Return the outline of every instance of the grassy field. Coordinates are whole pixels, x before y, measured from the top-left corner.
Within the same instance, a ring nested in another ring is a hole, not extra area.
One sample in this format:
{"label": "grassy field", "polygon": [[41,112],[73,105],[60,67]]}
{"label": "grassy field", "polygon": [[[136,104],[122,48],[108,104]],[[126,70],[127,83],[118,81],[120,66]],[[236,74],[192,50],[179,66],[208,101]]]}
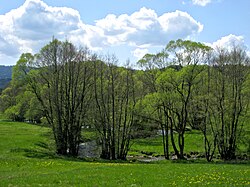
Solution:
{"label": "grassy field", "polygon": [[[159,155],[164,155],[164,153],[162,143],[162,137],[160,136],[155,136],[157,137],[152,137],[141,139],[136,139],[131,141],[132,143],[131,150],[129,153],[132,155],[140,155],[140,154],[142,151],[146,153],[154,153],[152,154],[156,156]],[[198,133],[198,131],[194,131],[190,132],[187,132],[185,135],[185,152],[187,153],[194,152],[204,152],[203,143],[203,137],[201,133]],[[173,152],[173,148],[170,146],[169,145],[170,152]],[[171,144],[170,141],[171,141],[169,137],[169,144]]]}
{"label": "grassy field", "polygon": [[[92,161],[59,157],[54,154],[53,143],[51,139],[51,133],[48,128],[22,123],[17,123],[4,121],[0,121],[0,186],[91,186],[182,186],[250,186],[250,164],[237,164],[217,162],[215,163],[206,163],[205,161],[185,162],[161,161],[152,163],[128,162],[111,162],[100,160]],[[138,141],[134,146],[145,146]],[[156,153],[158,148],[154,149]],[[153,146],[153,143],[148,144]]]}

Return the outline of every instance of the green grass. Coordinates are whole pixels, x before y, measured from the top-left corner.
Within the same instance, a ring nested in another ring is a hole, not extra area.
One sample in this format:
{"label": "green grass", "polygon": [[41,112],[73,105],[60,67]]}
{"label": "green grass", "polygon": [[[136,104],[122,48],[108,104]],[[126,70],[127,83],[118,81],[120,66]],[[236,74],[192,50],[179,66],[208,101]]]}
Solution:
{"label": "green grass", "polygon": [[0,121],[2,121],[6,120],[6,118],[4,114],[0,112]]}
{"label": "green grass", "polygon": [[30,156],[37,155],[37,156],[40,154],[45,156],[46,155],[52,154],[54,153],[53,142],[50,137],[52,136],[49,128],[33,125],[25,123],[10,122],[6,121],[0,121],[0,158],[4,157],[11,157]]}
{"label": "green grass", "polygon": [[100,160],[96,161],[92,161],[61,157],[54,155],[50,129],[43,127],[22,123],[17,123],[0,121],[0,186],[79,186],[172,186],[200,186],[204,185],[211,186],[250,186],[250,168],[249,164],[240,164],[212,163],[207,163],[203,161],[187,162],[179,162],[163,161],[151,163],[129,162],[111,162]]}
{"label": "green grass", "polygon": [[[131,149],[129,153],[129,154],[134,155],[141,155],[141,152],[153,153],[153,155],[162,155],[164,154],[162,142],[162,137],[160,136],[155,136],[157,137],[153,137],[141,139],[136,139],[131,141],[132,143]],[[187,132],[185,135],[185,147],[184,151],[187,153],[194,152],[204,152],[203,143],[203,138],[202,134],[197,131],[193,131],[191,132]],[[173,152],[173,147],[172,149],[170,137],[169,138],[169,146],[170,152]],[[178,144],[176,140],[176,145]]]}
{"label": "green grass", "polygon": [[86,129],[88,128],[84,129],[83,129],[82,133],[83,141],[84,142],[92,141],[98,139],[96,138],[98,133],[99,132],[97,132],[93,129],[89,128],[91,129]]}
{"label": "green grass", "polygon": [[[162,136],[157,136],[155,137],[150,137],[148,138],[131,140],[131,147],[129,153],[130,155],[135,156],[140,156],[145,155],[141,153],[151,153],[156,156],[157,155],[164,155],[163,147],[162,142]],[[204,141],[202,133],[196,130],[191,130],[193,131],[186,132],[185,135],[185,143],[184,152],[188,154],[190,154],[190,152],[197,152],[201,154],[204,154],[205,150],[204,149]],[[248,154],[249,152],[250,146],[249,148],[250,132],[246,129],[244,129],[238,141],[238,145],[236,153],[237,155]],[[170,153],[173,153],[174,151],[171,145],[171,141],[169,136],[169,149]],[[176,145],[178,148],[178,143],[176,138],[175,143],[176,141]],[[216,155],[219,154],[217,150],[215,151]]]}

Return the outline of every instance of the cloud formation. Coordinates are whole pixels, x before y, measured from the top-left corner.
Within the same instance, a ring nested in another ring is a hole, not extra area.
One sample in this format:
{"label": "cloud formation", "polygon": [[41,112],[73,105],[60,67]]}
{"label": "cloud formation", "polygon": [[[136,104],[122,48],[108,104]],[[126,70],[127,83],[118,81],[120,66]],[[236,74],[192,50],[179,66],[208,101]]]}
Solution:
{"label": "cloud formation", "polygon": [[67,7],[50,7],[41,0],[27,0],[24,4],[18,8],[12,10],[4,15],[0,15],[0,55],[11,56],[17,56],[24,52],[38,52],[40,48],[50,41],[53,36],[59,39],[68,39],[76,44],[89,46],[91,50],[97,50],[104,49],[108,46],[112,46],[127,45],[137,50],[133,54],[138,56],[139,52],[145,51],[152,46],[163,46],[170,40],[181,38],[187,38],[203,31],[203,25],[197,21],[186,12],[178,11],[168,13],[158,16],[155,11],[144,7],[130,15],[126,14],[118,15],[109,14],[104,18],[96,21],[94,25],[85,24],[82,20],[78,11]]}
{"label": "cloud formation", "polygon": [[142,49],[138,48],[131,52],[133,55],[135,57],[139,60],[140,59],[146,54],[149,52],[148,49]]}
{"label": "cloud formation", "polygon": [[172,39],[183,38],[199,33],[203,30],[203,25],[190,16],[188,13],[180,11],[170,12],[172,13],[166,13],[160,16],[158,16],[154,10],[143,7],[139,11],[134,13],[130,15],[125,14],[118,16],[111,14],[103,19],[96,21],[96,26],[102,30],[103,34],[108,45],[117,44],[127,43],[132,46],[160,46],[165,45],[168,41]]}
{"label": "cloud formation", "polygon": [[192,0],[192,3],[195,5],[201,6],[205,6],[209,4],[210,2],[211,4],[211,0]]}
{"label": "cloud formation", "polygon": [[[11,56],[18,55],[22,52],[32,52],[33,50],[37,51],[54,36],[60,38],[64,37],[68,34],[81,30],[81,25],[80,16],[78,12],[72,9],[63,7],[62,8],[52,7],[48,6],[43,2],[39,0],[27,0],[21,7],[12,10],[4,15],[0,15],[0,22],[1,26],[0,33],[0,39],[1,43],[3,43],[0,47],[0,52]],[[10,52],[7,53],[6,54],[5,50]]]}
{"label": "cloud formation", "polygon": [[235,46],[241,46],[239,47],[245,48],[246,46],[245,47],[244,37],[242,36],[238,36],[231,34],[226,36],[225,36],[213,43],[210,45],[214,48],[225,48],[230,49]]}

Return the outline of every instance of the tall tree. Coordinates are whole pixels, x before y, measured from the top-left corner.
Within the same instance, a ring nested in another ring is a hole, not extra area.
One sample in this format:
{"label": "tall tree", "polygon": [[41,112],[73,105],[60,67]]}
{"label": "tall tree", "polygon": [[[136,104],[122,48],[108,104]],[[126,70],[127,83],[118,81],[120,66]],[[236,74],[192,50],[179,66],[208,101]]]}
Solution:
{"label": "tall tree", "polygon": [[244,124],[243,117],[246,113],[248,105],[248,95],[245,91],[247,90],[246,86],[246,82],[249,74],[249,58],[246,53],[245,50],[237,46],[233,46],[231,50],[222,49],[218,49],[212,62],[213,68],[212,76],[213,86],[213,97],[216,99],[213,105],[217,107],[216,113],[214,113],[217,125],[216,129],[218,133],[218,149],[222,159],[229,160],[235,158],[236,154],[237,142],[240,136],[241,128]]}
{"label": "tall tree", "polygon": [[205,156],[208,162],[211,162],[213,158],[216,149],[217,143],[218,132],[216,130],[216,119],[215,121],[216,106],[213,105],[214,101],[215,98],[213,96],[211,88],[212,88],[212,83],[211,78],[212,80],[211,74],[212,68],[209,64],[204,66],[204,70],[199,76],[199,80],[198,84],[194,87],[194,93],[195,97],[192,101],[191,105],[190,118],[190,123],[191,127],[199,130],[202,132],[204,139],[204,144]]}
{"label": "tall tree", "polygon": [[95,125],[100,134],[102,146],[102,150],[101,157],[107,159],[126,159],[129,148],[131,136],[131,130],[134,123],[134,115],[133,110],[136,102],[135,97],[135,85],[134,81],[133,70],[122,68],[116,66],[117,59],[113,56],[106,56],[105,63],[101,62],[95,64],[95,71],[94,76],[95,81],[94,85],[95,89],[95,109],[96,107]]}
{"label": "tall tree", "polygon": [[146,54],[143,58],[138,61],[138,65],[144,69],[144,70],[140,78],[143,84],[143,91],[142,95],[144,96],[139,105],[139,109],[137,115],[145,119],[157,124],[161,130],[164,155],[166,159],[169,159],[169,143],[168,134],[169,128],[165,113],[166,113],[166,109],[162,102],[160,98],[159,91],[159,86],[157,86],[157,79],[160,75],[162,70],[168,66],[168,53],[163,49],[160,53],[154,54]]}
{"label": "tall tree", "polygon": [[[185,141],[184,136],[186,129],[190,123],[190,118],[191,104],[194,97],[194,87],[199,81],[198,76],[204,69],[204,67],[198,65],[201,64],[206,63],[207,58],[207,54],[211,49],[203,44],[195,42],[189,41],[178,40],[176,41],[172,41],[166,46],[166,50],[170,55],[173,66],[165,71],[157,80],[159,85],[161,89],[162,97],[162,103],[165,109],[165,115],[167,116],[170,126],[171,142],[176,155],[180,159],[184,159],[184,149]],[[174,129],[177,133],[177,143],[175,142],[174,133]],[[179,67],[183,67],[181,70],[174,68],[178,66]]]}
{"label": "tall tree", "polygon": [[30,72],[29,83],[32,90],[36,95],[42,106],[43,110],[48,122],[52,127],[58,155],[59,154],[77,156],[81,139],[81,132],[90,100],[91,96],[90,92],[92,83],[91,78],[91,70],[88,61],[90,55],[88,49],[78,49],[72,44],[67,41],[63,42],[53,39],[54,40],[41,49],[40,53],[36,55],[33,65],[36,69]]}
{"label": "tall tree", "polygon": [[153,92],[155,93],[148,94],[142,99],[137,103],[136,110],[136,116],[141,118],[144,120],[143,122],[147,121],[157,125],[157,129],[160,129],[161,131],[164,156],[167,159],[169,159],[169,141],[168,136],[169,128],[168,124],[167,117],[165,114],[166,110],[163,105],[162,102],[161,94],[157,93],[159,92]]}
{"label": "tall tree", "polygon": [[26,92],[27,88],[26,79],[27,81],[27,75],[30,70],[30,64],[34,58],[32,54],[28,53],[23,53],[20,57],[16,64],[13,68],[12,75],[12,79],[10,83],[6,89],[4,90],[0,100],[2,106],[0,107],[3,112],[5,113],[6,117],[12,120],[17,121],[24,121],[25,119],[25,114],[28,109],[29,105],[27,102],[30,98],[25,96],[28,94],[23,94]]}

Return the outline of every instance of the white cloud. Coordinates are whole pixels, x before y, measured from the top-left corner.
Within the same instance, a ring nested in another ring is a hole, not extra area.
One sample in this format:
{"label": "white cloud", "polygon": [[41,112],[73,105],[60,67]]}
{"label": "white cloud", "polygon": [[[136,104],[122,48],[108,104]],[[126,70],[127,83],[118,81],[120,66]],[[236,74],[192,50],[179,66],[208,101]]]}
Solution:
{"label": "white cloud", "polygon": [[81,24],[79,12],[73,9],[64,7],[51,7],[39,0],[27,0],[21,8],[17,9],[20,13],[20,9],[24,12],[17,16],[13,12],[13,24],[15,28],[15,33],[19,37],[23,39],[40,40],[46,39],[52,35],[52,34],[60,36],[80,29],[80,24]]}
{"label": "white cloud", "polygon": [[216,41],[212,43],[204,43],[207,45],[211,47],[216,50],[219,49],[225,49],[230,51],[234,48],[232,47],[240,47],[245,50],[247,55],[250,57],[250,51],[249,46],[247,46],[244,40],[244,37],[242,36],[238,36],[231,34],[228,35],[223,37],[222,37]]}
{"label": "white cloud", "polygon": [[180,11],[170,12],[172,13],[166,13],[160,16],[157,15],[154,10],[143,7],[139,11],[134,13],[130,15],[125,14],[118,16],[111,14],[103,19],[96,21],[96,26],[102,29],[104,33],[104,36],[108,45],[113,44],[121,44],[125,42],[130,44],[132,46],[140,46],[144,45],[155,46],[159,46],[166,45],[169,40],[181,38],[186,38],[191,35],[197,34],[203,30],[203,25],[190,16],[188,13]]}
{"label": "white cloud", "polygon": [[143,56],[149,52],[148,49],[144,49],[138,48],[133,51],[132,52],[133,56],[137,58],[137,60],[141,59]]}
{"label": "white cloud", "polygon": [[205,6],[210,3],[211,3],[211,0],[192,0],[192,2],[194,5]]}
{"label": "white cloud", "polygon": [[17,48],[18,44],[18,42],[17,42],[9,37],[10,36],[6,36],[4,37],[0,35],[0,47],[1,53],[6,55],[9,56],[14,56],[19,53],[19,49]]}
{"label": "white cloud", "polygon": [[159,17],[159,21],[164,31],[168,33],[170,35],[174,36],[174,38],[178,37],[183,38],[184,36],[184,38],[191,35],[196,34],[202,31],[203,29],[203,25],[195,20],[195,19],[191,17],[188,13],[180,11],[177,10],[177,11],[171,13],[167,13]]}
{"label": "white cloud", "polygon": [[0,15],[0,22],[1,26],[0,33],[0,53],[11,56],[18,55],[23,52],[32,52],[33,50],[36,52],[46,43],[54,36],[60,39],[64,38],[73,33],[79,32],[81,29],[82,22],[81,22],[79,13],[75,10],[69,8],[63,7],[51,7],[47,5],[41,0],[27,0],[21,7],[12,10],[4,15]]}
{"label": "white cloud", "polygon": [[246,52],[248,57],[250,57],[250,51],[248,51]]}
{"label": "white cloud", "polygon": [[216,41],[209,45],[214,49],[219,48],[223,48],[230,49],[234,46],[239,46],[245,48],[246,46],[244,41],[244,37],[242,36],[238,36],[232,34],[225,36],[220,39]]}
{"label": "white cloud", "polygon": [[24,4],[18,8],[12,10],[4,15],[0,15],[0,55],[7,56],[16,57],[24,52],[38,52],[40,48],[50,41],[53,36],[59,39],[67,39],[79,45],[86,45],[93,50],[100,50],[112,46],[117,46],[126,45],[131,47],[139,48],[132,53],[137,56],[144,51],[153,46],[162,46],[167,45],[168,41],[180,38],[184,39],[199,33],[203,30],[203,25],[190,16],[188,13],[180,11],[171,12],[158,16],[155,11],[144,7],[130,15],[126,14],[120,15],[109,14],[104,18],[96,21],[94,25],[84,24],[78,11],[67,7],[50,7],[41,0],[26,0]]}

